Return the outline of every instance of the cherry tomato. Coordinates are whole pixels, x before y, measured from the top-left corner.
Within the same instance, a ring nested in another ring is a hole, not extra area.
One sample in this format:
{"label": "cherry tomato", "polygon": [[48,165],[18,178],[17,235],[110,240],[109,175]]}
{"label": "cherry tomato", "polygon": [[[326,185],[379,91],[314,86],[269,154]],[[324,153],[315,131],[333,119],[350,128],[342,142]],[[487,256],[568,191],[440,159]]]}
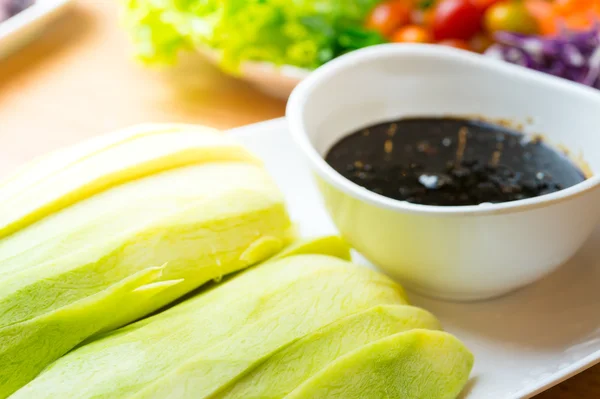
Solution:
{"label": "cherry tomato", "polygon": [[565,16],[558,21],[558,24],[562,24],[566,28],[570,30],[581,31],[591,29],[595,25],[596,21],[600,20],[600,14],[593,15],[595,14],[587,11],[581,12],[575,12],[572,14]]}
{"label": "cherry tomato", "polygon": [[430,32],[426,29],[420,26],[416,25],[408,25],[401,28],[395,32],[392,36],[392,41],[400,43],[428,43],[432,41],[432,36]]}
{"label": "cherry tomato", "polygon": [[540,33],[544,35],[552,35],[558,33],[558,26],[556,16],[556,12],[553,7],[553,4],[545,0],[525,0],[525,5],[530,14],[535,18]]}
{"label": "cherry tomato", "polygon": [[505,1],[494,5],[485,12],[485,27],[489,32],[506,31],[527,34],[533,34],[539,31],[536,19],[530,14],[524,3],[515,1]]}
{"label": "cherry tomato", "polygon": [[468,42],[464,40],[458,39],[446,39],[438,42],[438,44],[446,46],[453,47],[459,49],[467,50],[471,50],[471,48]]}
{"label": "cherry tomato", "polygon": [[368,28],[377,31],[383,35],[388,37],[395,31],[402,26],[408,23],[410,18],[411,9],[408,2],[403,0],[393,0],[391,1],[387,1],[378,5],[372,10],[367,19],[366,26]]}
{"label": "cherry tomato", "polygon": [[593,0],[554,0],[554,9],[559,15],[567,16],[580,11],[586,10],[591,8],[594,2]]}
{"label": "cherry tomato", "polygon": [[600,19],[600,2],[597,0],[556,0],[554,6],[554,10],[560,17],[558,22],[563,24],[567,29],[578,30],[584,30],[591,29]]}
{"label": "cherry tomato", "polygon": [[436,40],[451,39],[459,39],[468,40],[480,30],[482,19],[482,12],[469,0],[441,0],[435,9],[433,25],[433,32]]}

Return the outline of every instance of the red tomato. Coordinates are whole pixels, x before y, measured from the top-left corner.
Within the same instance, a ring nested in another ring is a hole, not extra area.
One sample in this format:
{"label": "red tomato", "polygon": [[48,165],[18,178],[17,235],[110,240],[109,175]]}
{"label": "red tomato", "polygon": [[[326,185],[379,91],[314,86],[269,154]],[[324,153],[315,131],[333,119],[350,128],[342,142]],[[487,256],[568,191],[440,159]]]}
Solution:
{"label": "red tomato", "polygon": [[378,5],[372,10],[367,19],[366,26],[369,29],[377,31],[383,35],[388,37],[395,31],[402,26],[408,23],[410,18],[411,8],[405,0],[394,0],[390,1],[387,1]]}
{"label": "red tomato", "polygon": [[458,39],[446,39],[438,42],[438,44],[446,46],[453,47],[459,49],[467,50],[471,50],[469,43],[464,40]]}
{"label": "red tomato", "polygon": [[401,28],[393,34],[392,39],[393,42],[404,43],[428,43],[432,41],[432,37],[430,32],[426,29],[420,26],[416,25],[408,25]]}
{"label": "red tomato", "polygon": [[468,40],[478,32],[481,28],[483,13],[469,0],[441,0],[436,7],[434,16],[433,29],[435,40],[456,39]]}

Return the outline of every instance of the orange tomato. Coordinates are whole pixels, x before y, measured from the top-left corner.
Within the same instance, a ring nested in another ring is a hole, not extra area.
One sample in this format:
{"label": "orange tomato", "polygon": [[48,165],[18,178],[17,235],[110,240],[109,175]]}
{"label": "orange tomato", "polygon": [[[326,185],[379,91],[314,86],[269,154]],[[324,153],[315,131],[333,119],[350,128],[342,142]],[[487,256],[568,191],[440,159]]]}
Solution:
{"label": "orange tomato", "polygon": [[[586,30],[592,28],[600,19],[600,1],[596,0],[569,0],[573,3],[562,4],[567,0],[561,0],[554,5],[557,10],[557,13],[561,14],[561,8],[564,18],[565,25],[568,29],[579,30]],[[565,6],[567,10],[563,10]]]}
{"label": "orange tomato", "polygon": [[391,0],[378,5],[372,10],[367,19],[365,26],[380,33],[384,36],[388,37],[399,28],[409,22],[411,10],[410,4],[405,0]]}
{"label": "orange tomato", "polygon": [[430,32],[422,26],[416,25],[408,25],[401,28],[394,33],[391,38],[393,42],[404,43],[428,43],[432,41],[432,36]]}
{"label": "orange tomato", "polygon": [[594,4],[597,0],[554,0],[554,9],[559,15],[568,16],[579,12],[583,10],[587,10],[591,9]]}
{"label": "orange tomato", "polygon": [[528,10],[534,17],[538,19],[547,17],[555,13],[553,4],[546,0],[525,0],[525,5]]}
{"label": "orange tomato", "polygon": [[453,47],[459,49],[467,50],[471,50],[469,43],[463,40],[459,39],[446,39],[438,42],[438,44],[446,46]]}
{"label": "orange tomato", "polygon": [[529,11],[537,21],[540,31],[544,35],[553,35],[558,33],[562,27],[572,30],[587,30],[594,26],[594,23],[600,19],[600,1],[594,0],[555,0],[551,2],[540,0],[524,0]]}
{"label": "orange tomato", "polygon": [[537,22],[539,30],[542,35],[551,35],[557,33],[557,28],[556,13],[552,4],[546,0],[526,0],[525,5],[530,14],[534,17]]}
{"label": "orange tomato", "polygon": [[596,15],[587,10],[573,13],[565,16],[561,19],[559,19],[559,24],[562,22],[564,26],[568,29],[573,30],[586,30],[592,28],[597,20],[600,20],[600,14]]}

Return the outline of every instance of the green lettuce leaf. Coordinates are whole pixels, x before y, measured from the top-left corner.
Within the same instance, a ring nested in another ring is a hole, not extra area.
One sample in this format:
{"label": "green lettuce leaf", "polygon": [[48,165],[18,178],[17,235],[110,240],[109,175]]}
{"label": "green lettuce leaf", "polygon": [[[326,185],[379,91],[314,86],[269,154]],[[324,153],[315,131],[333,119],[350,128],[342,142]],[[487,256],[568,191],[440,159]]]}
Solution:
{"label": "green lettuce leaf", "polygon": [[378,0],[125,0],[124,21],[133,39],[137,56],[146,62],[173,62],[180,50],[194,48],[209,48],[217,51],[221,58],[222,66],[230,71],[236,71],[242,61],[265,61],[280,65],[290,65],[312,69],[345,52],[385,41],[379,34],[361,28],[364,18]]}

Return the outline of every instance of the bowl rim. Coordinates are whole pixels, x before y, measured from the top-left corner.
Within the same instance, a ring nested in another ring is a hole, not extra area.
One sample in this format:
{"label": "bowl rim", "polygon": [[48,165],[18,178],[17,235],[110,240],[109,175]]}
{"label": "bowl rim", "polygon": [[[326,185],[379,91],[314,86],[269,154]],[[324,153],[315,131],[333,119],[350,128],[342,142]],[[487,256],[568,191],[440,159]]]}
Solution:
{"label": "bowl rim", "polygon": [[443,46],[427,44],[383,44],[354,51],[331,61],[314,71],[296,87],[290,96],[286,109],[286,117],[291,134],[295,142],[319,176],[335,188],[366,203],[383,208],[406,213],[421,214],[466,215],[483,215],[515,213],[531,209],[544,207],[590,193],[600,187],[600,174],[595,174],[584,181],[566,189],[536,197],[500,203],[462,206],[440,206],[415,204],[386,197],[370,191],[347,179],[332,168],[317,151],[308,137],[302,114],[306,103],[315,89],[334,75],[354,68],[362,64],[376,62],[381,58],[421,56],[460,60],[475,67],[488,69],[492,73],[516,76],[564,91],[570,91],[596,102],[600,109],[600,91],[556,77],[478,54]]}

